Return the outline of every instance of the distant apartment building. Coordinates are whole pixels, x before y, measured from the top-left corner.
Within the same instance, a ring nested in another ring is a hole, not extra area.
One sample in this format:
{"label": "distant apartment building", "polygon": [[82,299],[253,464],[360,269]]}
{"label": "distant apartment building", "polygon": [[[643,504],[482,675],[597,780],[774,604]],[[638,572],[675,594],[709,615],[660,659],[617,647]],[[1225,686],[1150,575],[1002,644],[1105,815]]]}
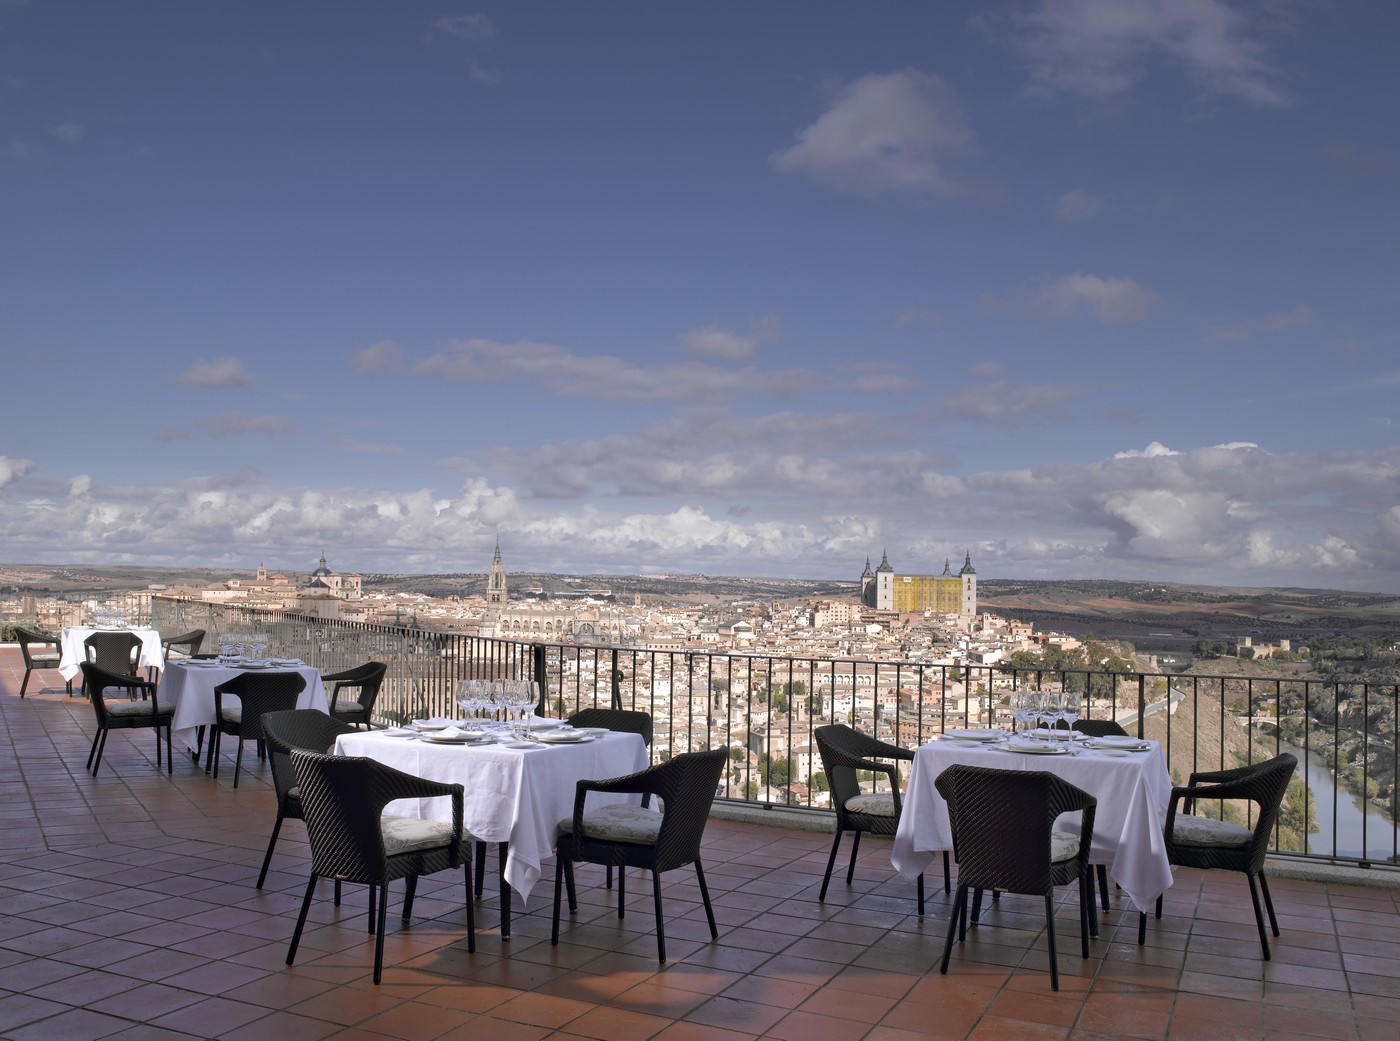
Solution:
{"label": "distant apartment building", "polygon": [[872,571],[868,557],[860,579],[861,603],[875,610],[900,613],[923,612],[957,616],[964,625],[971,626],[977,615],[976,574],[970,560],[970,553],[965,553],[965,563],[957,574],[953,573],[948,560],[941,575],[897,574],[884,553],[879,567]]}

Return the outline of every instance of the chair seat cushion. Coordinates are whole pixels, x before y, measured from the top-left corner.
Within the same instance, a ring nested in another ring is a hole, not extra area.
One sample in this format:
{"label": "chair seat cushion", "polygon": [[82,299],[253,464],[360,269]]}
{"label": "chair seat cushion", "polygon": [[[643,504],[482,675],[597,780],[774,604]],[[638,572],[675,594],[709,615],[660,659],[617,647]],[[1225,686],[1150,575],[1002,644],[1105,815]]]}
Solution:
{"label": "chair seat cushion", "polygon": [[[600,840],[645,845],[655,844],[658,837],[663,815],[656,810],[634,805],[609,805],[585,814],[583,820],[584,837]],[[564,834],[570,833],[573,828],[573,818],[567,818],[559,823],[559,833]]]}
{"label": "chair seat cushion", "polygon": [[56,667],[60,661],[60,656],[56,654],[37,654],[31,653],[30,657],[33,668],[49,668]]}
{"label": "chair seat cushion", "polygon": [[381,829],[386,853],[392,855],[447,846],[453,841],[452,826],[447,822],[427,820],[384,814],[381,819]]}
{"label": "chair seat cushion", "polygon": [[1073,859],[1078,855],[1080,848],[1080,834],[1071,832],[1052,831],[1051,838],[1051,863],[1058,863]]}
{"label": "chair seat cushion", "polygon": [[232,723],[240,723],[242,719],[242,707],[240,702],[235,701],[231,703],[225,703],[222,707],[220,718],[224,721]]}
{"label": "chair seat cushion", "polygon": [[1175,817],[1172,837],[1172,841],[1180,845],[1222,847],[1238,847],[1247,845],[1253,839],[1253,833],[1245,827],[1218,819],[1185,814],[1179,814]]}
{"label": "chair seat cushion", "polygon": [[346,715],[353,714],[364,714],[364,709],[358,700],[350,700],[340,699],[335,701],[332,710],[332,714]]}
{"label": "chair seat cushion", "polygon": [[848,799],[845,804],[845,809],[849,812],[865,814],[870,816],[895,817],[897,813],[892,794],[861,794]]}
{"label": "chair seat cushion", "polygon": [[[108,716],[116,718],[150,716],[152,712],[151,701],[141,700],[118,699],[105,701],[105,709]],[[158,712],[165,714],[173,713],[176,706],[157,698]]]}

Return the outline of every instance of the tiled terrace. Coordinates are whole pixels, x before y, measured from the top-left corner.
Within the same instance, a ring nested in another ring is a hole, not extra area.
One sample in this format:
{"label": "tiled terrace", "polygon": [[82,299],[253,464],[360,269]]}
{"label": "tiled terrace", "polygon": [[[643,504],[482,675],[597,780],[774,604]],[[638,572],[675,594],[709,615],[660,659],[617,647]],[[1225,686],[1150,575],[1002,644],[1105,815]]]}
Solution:
{"label": "tiled terrace", "polygon": [[393,895],[383,985],[373,986],[363,892],[352,888],[338,911],[323,888],[295,968],[283,964],[308,861],[303,827],[286,825],[265,891],[253,887],[275,807],[265,767],[255,766],[233,791],[230,770],[214,782],[185,757],[171,778],[155,770],[150,732],[113,732],[99,778],[83,772],[93,722],[87,702],[66,697],[56,672],[36,673],[25,701],[17,697],[23,665],[15,648],[0,648],[0,722],[7,747],[0,771],[0,1036],[13,1041],[109,1039],[486,1039],[589,1038],[613,1041],[776,1038],[791,1041],[894,1041],[917,1038],[1400,1039],[1400,923],[1391,889],[1275,879],[1282,931],[1269,964],[1261,958],[1242,877],[1181,871],[1144,949],[1135,944],[1136,916],[1115,906],[1087,962],[1079,959],[1073,902],[1061,917],[1061,991],[1050,992],[1040,911],[1034,900],[1008,896],[955,954],[948,977],[936,971],[950,901],[931,883],[930,917],[915,917],[912,889],[891,875],[888,844],[867,839],[853,888],[836,879],[827,904],[815,901],[829,836],[715,819],[708,828],[705,857],[722,936],[710,943],[692,874],[666,876],[669,964],[656,964],[649,889],[635,874],[627,919],[619,925],[598,868],[580,870],[580,911],[555,949],[549,945],[548,874],[502,943],[494,896],[480,904],[477,953],[466,953],[460,875],[425,878],[410,926],[401,928]]}

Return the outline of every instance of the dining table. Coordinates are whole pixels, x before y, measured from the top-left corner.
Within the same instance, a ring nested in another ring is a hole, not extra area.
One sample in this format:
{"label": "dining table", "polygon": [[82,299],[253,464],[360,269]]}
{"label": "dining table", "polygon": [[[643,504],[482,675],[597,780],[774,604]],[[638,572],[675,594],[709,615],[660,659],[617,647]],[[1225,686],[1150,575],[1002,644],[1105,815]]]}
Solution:
{"label": "dining table", "polygon": [[141,640],[138,667],[159,670],[164,668],[164,659],[160,633],[156,629],[147,627],[83,626],[62,627],[60,638],[60,658],[58,669],[66,682],[74,680],[81,671],[81,665],[86,659],[85,642],[90,635],[101,632],[130,632]]}
{"label": "dining table", "polygon": [[[1173,877],[1161,824],[1173,785],[1158,741],[1116,738],[1097,740],[1063,734],[1057,742],[1017,739],[992,731],[951,732],[924,744],[916,750],[891,855],[893,867],[907,881],[916,881],[936,852],[954,849],[947,805],[935,786],[936,777],[951,765],[960,764],[1010,770],[1051,772],[1096,797],[1097,807],[1089,862],[1103,865],[1138,912],[1153,911],[1157,897],[1171,886]],[[1078,825],[1064,819],[1056,827],[1074,831]]]}
{"label": "dining table", "polygon": [[198,750],[200,728],[216,723],[214,691],[216,687],[246,671],[294,671],[302,675],[307,683],[298,698],[296,708],[309,708],[328,713],[329,706],[319,670],[298,660],[242,661],[211,659],[181,659],[168,662],[160,680],[160,698],[175,705],[172,721],[172,742],[193,752]]}
{"label": "dining table", "polygon": [[[573,815],[577,781],[625,776],[648,767],[648,751],[640,734],[590,731],[583,740],[549,743],[549,728],[540,721],[529,740],[513,740],[504,736],[460,743],[434,741],[432,730],[418,732],[411,728],[346,733],[337,738],[333,754],[368,757],[403,771],[437,781],[464,785],[463,826],[472,841],[498,844],[503,860],[501,872],[501,937],[509,937],[511,890],[525,901],[540,878],[544,861],[553,856],[559,822]],[[404,800],[393,805],[392,813],[427,819],[450,820],[450,805],[443,799]],[[594,793],[589,796],[589,807],[637,800],[637,796]]]}

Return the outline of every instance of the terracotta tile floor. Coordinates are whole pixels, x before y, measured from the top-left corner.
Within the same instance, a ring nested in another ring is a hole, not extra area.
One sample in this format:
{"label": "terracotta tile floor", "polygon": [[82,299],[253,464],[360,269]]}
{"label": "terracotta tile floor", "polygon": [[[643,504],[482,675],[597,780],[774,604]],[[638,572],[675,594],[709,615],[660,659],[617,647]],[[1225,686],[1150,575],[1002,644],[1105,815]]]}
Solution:
{"label": "terracotta tile floor", "polygon": [[891,875],[887,844],[867,840],[852,888],[837,879],[825,905],[815,898],[830,838],[819,834],[714,819],[706,832],[705,859],[722,935],[711,943],[691,874],[666,876],[668,965],[656,964],[649,888],[636,873],[622,924],[597,868],[581,868],[580,909],[555,949],[548,943],[552,871],[515,919],[512,939],[501,942],[495,897],[480,904],[478,951],[466,953],[460,876],[424,879],[411,925],[402,927],[392,905],[383,985],[373,986],[363,891],[352,888],[338,911],[322,892],[294,968],[283,965],[307,864],[304,830],[296,821],[285,826],[266,890],[253,889],[274,808],[265,767],[255,766],[233,791],[230,770],[214,782],[185,757],[170,778],[155,770],[149,732],[112,733],[99,778],[83,772],[93,719],[85,701],[65,697],[56,673],[37,673],[28,699],[17,698],[22,667],[16,648],[0,651],[0,722],[7,747],[0,763],[0,1034],[9,1041],[115,1039],[487,1039],[589,1038],[616,1041],[774,1038],[801,1041],[992,1039],[1400,1039],[1400,923],[1392,890],[1276,879],[1273,887],[1283,929],[1271,963],[1262,962],[1242,878],[1182,871],[1144,948],[1135,945],[1136,917],[1115,906],[1087,962],[1079,959],[1073,903],[1059,917],[1061,991],[1049,990],[1043,927],[1035,901],[1008,896],[956,952],[948,976],[936,972],[949,901],[934,884],[928,919],[913,915],[913,890]]}

